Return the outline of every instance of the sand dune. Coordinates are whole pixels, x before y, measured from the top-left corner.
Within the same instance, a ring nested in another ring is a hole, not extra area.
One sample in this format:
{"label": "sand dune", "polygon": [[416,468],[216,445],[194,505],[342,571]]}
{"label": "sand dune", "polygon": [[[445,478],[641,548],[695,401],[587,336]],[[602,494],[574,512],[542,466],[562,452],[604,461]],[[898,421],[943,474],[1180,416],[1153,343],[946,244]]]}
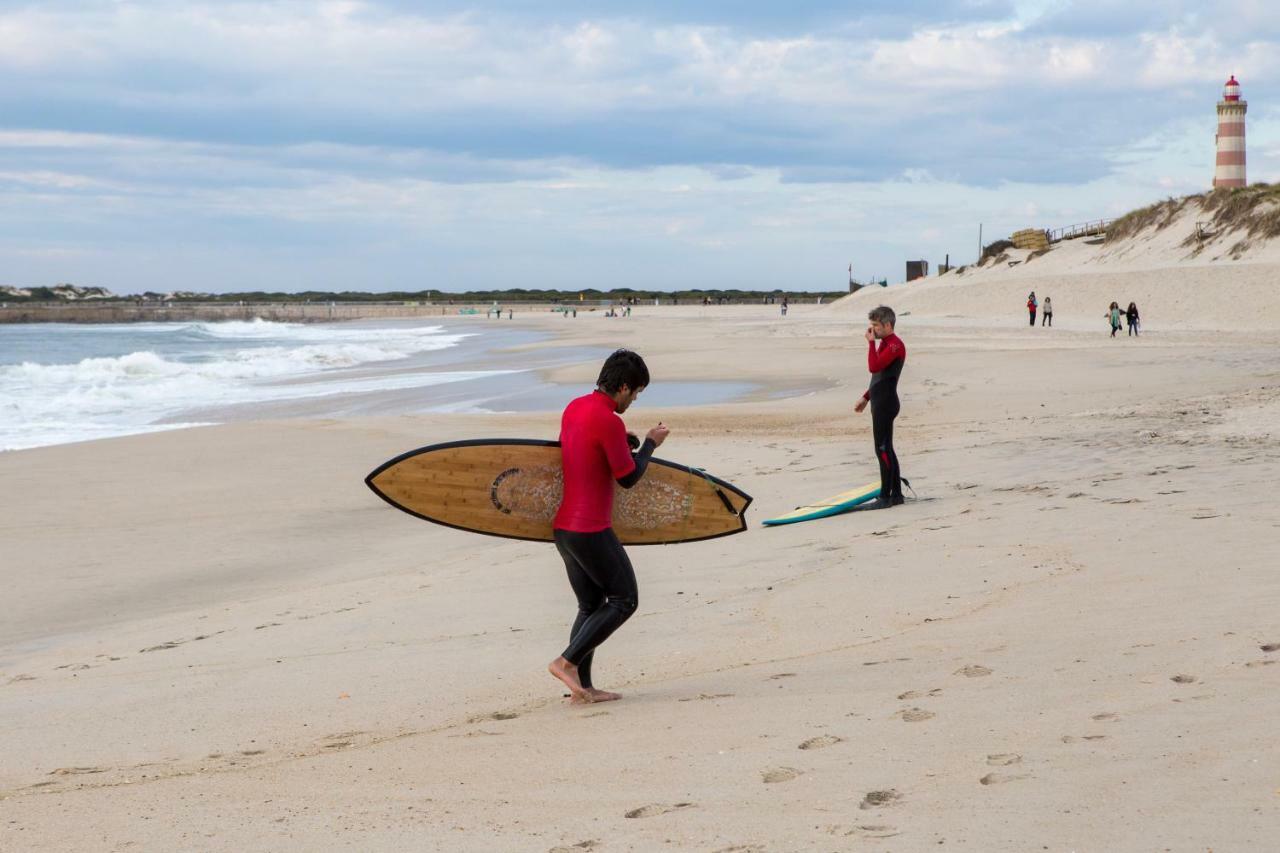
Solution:
{"label": "sand dune", "polygon": [[[1000,260],[889,288],[868,288],[833,303],[831,312],[859,314],[880,303],[934,319],[977,319],[999,326],[1027,325],[1024,303],[1030,291],[1053,298],[1055,326],[1081,330],[1108,330],[1104,315],[1111,301],[1138,303],[1147,330],[1200,329],[1267,331],[1280,328],[1280,239],[1249,239],[1245,230],[1219,230],[1202,242],[1195,239],[1197,224],[1212,225],[1212,213],[1191,202],[1171,216],[1120,240],[1083,239],[1061,242],[1042,256],[1011,248]],[[1251,246],[1236,258],[1232,250],[1243,241]]]}

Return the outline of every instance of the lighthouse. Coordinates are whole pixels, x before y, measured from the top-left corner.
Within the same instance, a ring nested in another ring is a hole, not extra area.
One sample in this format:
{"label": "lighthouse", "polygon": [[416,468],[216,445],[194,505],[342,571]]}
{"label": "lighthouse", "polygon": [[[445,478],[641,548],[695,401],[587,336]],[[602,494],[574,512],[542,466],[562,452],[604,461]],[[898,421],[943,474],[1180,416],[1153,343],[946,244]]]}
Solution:
{"label": "lighthouse", "polygon": [[1225,85],[1222,99],[1217,105],[1218,127],[1216,138],[1216,162],[1213,184],[1214,188],[1225,187],[1246,187],[1245,117],[1248,103],[1241,99],[1239,84],[1233,74]]}

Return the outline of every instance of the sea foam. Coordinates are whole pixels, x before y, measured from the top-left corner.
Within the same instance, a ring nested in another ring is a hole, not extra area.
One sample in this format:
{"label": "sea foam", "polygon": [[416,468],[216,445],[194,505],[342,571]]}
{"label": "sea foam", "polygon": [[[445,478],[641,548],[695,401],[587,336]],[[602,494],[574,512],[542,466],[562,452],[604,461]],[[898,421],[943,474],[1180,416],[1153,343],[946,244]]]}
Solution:
{"label": "sea foam", "polygon": [[115,356],[88,357],[59,364],[30,360],[0,366],[0,449],[15,449],[173,427],[159,422],[180,417],[183,411],[253,403],[402,389],[465,381],[510,371],[385,370],[389,364],[458,345],[468,334],[449,332],[439,325],[412,327],[374,327],[285,324],[261,321],[153,324],[74,330],[65,334],[93,334],[95,347],[146,345]]}

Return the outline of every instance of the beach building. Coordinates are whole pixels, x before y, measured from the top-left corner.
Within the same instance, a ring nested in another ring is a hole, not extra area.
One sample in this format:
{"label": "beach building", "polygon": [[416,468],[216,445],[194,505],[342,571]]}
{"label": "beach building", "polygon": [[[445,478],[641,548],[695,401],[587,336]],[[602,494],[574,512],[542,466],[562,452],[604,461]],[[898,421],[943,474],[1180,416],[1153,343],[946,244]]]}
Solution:
{"label": "beach building", "polygon": [[1217,103],[1218,126],[1216,137],[1216,160],[1213,187],[1246,187],[1245,117],[1248,103],[1240,98],[1240,85],[1233,74],[1225,85],[1222,100]]}

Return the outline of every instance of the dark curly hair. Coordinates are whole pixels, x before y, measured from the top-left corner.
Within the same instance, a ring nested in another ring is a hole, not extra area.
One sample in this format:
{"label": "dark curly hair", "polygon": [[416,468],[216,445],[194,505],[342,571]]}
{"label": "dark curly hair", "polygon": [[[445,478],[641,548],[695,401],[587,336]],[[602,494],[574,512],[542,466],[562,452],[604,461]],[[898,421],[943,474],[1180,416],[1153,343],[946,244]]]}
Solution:
{"label": "dark curly hair", "polygon": [[649,371],[641,356],[631,350],[619,349],[610,355],[604,363],[597,380],[597,387],[608,393],[616,393],[624,384],[633,391],[648,386],[650,379]]}

